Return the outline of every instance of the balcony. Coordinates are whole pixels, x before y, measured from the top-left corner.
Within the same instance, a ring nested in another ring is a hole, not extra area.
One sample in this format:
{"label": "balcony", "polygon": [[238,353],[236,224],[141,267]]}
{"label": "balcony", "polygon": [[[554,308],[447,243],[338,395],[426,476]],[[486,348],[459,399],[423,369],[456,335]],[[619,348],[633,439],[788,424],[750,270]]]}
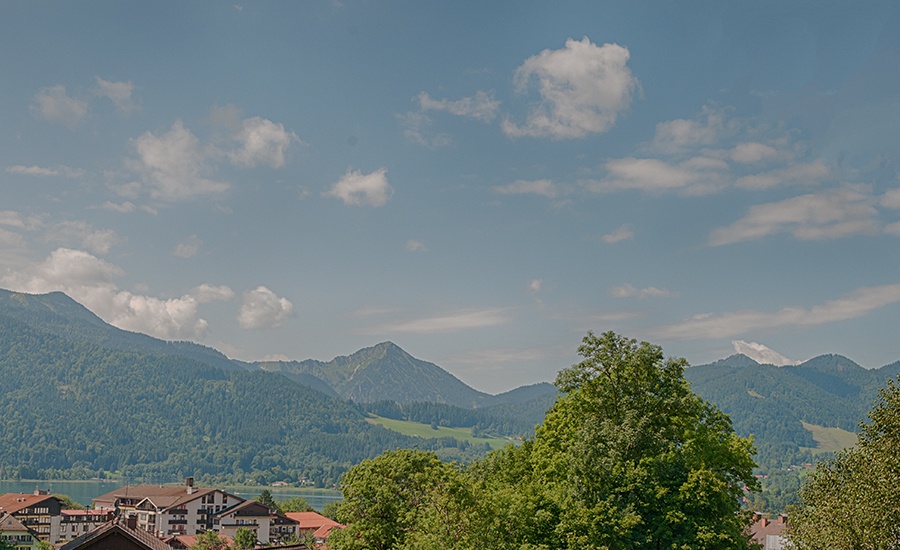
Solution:
{"label": "balcony", "polygon": [[172,519],[168,520],[168,525],[185,525],[187,524],[187,520],[185,519]]}

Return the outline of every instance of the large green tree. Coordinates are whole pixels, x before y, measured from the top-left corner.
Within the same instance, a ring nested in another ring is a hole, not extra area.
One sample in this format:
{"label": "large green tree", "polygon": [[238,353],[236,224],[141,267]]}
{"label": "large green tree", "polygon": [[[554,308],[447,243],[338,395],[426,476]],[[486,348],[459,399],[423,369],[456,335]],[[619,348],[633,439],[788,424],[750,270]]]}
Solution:
{"label": "large green tree", "polygon": [[799,550],[827,549],[832,550],[875,550],[900,548],[900,492],[896,491],[900,483],[900,391],[893,381],[889,381],[869,415],[870,423],[862,425],[857,446],[843,451],[832,461],[819,464],[800,491],[801,504],[791,513],[790,539]]}
{"label": "large green tree", "polygon": [[548,488],[562,512],[556,533],[568,548],[685,548],[736,549],[749,547],[745,532],[750,516],[741,510],[740,500],[746,488],[756,488],[751,441],[737,436],[727,415],[692,393],[683,376],[686,360],[665,358],[659,346],[643,343],[608,332],[598,336],[588,333],[578,350],[583,361],[559,373],[556,383],[564,395],[556,402],[537,431],[532,458],[536,475]]}
{"label": "large green tree", "polygon": [[334,550],[403,548],[582,549],[747,549],[749,515],[739,505],[746,488],[755,489],[751,441],[735,435],[729,417],[691,392],[683,377],[684,359],[665,359],[659,346],[637,342],[610,332],[597,336],[589,332],[579,349],[582,362],[560,372],[556,382],[563,395],[549,411],[533,440],[494,453],[464,470],[440,462],[432,452],[396,451],[356,466],[344,478],[344,499],[337,518],[349,526],[328,541]]}

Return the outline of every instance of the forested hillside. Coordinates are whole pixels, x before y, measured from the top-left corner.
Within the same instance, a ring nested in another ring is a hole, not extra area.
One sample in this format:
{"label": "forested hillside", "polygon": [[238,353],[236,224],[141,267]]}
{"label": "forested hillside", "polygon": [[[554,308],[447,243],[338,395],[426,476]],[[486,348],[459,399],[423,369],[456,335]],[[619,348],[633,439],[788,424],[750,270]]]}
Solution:
{"label": "forested hillside", "polygon": [[377,345],[360,350],[348,356],[337,357],[328,362],[313,360],[260,362],[255,365],[268,372],[277,372],[294,377],[302,376],[313,377],[326,384],[339,396],[360,403],[388,400],[402,403],[427,402],[445,403],[470,408],[491,397],[470,387],[443,369],[432,363],[414,358],[392,342],[384,342]]}
{"label": "forested hillside", "polygon": [[429,441],[407,437],[366,423],[361,412],[349,404],[272,373],[228,371],[185,357],[122,351],[40,330],[8,316],[0,315],[0,412],[5,420],[0,425],[0,463],[6,476],[41,477],[98,475],[102,471],[116,471],[127,478],[166,481],[190,475],[240,481],[251,477],[261,482],[280,480],[296,481],[305,476],[324,486],[335,483],[346,467],[394,447],[438,448],[457,445],[456,441]]}

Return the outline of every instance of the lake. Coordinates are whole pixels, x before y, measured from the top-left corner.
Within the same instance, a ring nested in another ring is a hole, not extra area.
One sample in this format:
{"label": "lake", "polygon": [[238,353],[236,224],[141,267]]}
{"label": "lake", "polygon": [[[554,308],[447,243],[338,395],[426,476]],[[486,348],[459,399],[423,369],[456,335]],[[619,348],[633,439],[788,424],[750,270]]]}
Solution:
{"label": "lake", "polygon": [[[44,490],[48,490],[53,494],[66,494],[74,501],[85,506],[90,506],[92,499],[125,485],[121,482],[115,481],[87,480],[83,481],[38,480],[28,481],[0,481],[0,494],[9,493],[33,493],[36,487]],[[297,497],[304,497],[314,509],[321,510],[323,506],[331,502],[341,500],[340,493],[333,491],[312,490],[294,487],[243,487],[216,486],[219,488],[242,498],[250,500],[257,498],[263,489],[268,489],[276,501],[281,501]]]}

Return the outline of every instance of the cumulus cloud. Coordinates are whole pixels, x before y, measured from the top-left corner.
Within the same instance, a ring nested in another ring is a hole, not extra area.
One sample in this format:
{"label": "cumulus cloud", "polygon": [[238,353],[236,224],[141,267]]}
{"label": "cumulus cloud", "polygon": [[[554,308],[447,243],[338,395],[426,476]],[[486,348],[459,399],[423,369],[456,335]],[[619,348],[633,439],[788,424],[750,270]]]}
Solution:
{"label": "cumulus cloud", "polygon": [[406,242],[405,247],[408,252],[427,252],[428,250],[427,246],[423,242],[416,240],[411,239]]}
{"label": "cumulus cloud", "polygon": [[508,322],[509,318],[504,310],[495,308],[466,310],[443,315],[422,318],[390,324],[381,325],[368,332],[376,334],[413,333],[420,334],[447,333],[477,328],[482,328],[500,325]]}
{"label": "cumulus cloud", "polygon": [[651,286],[643,288],[638,288],[630,284],[624,284],[610,289],[610,293],[613,297],[620,298],[638,298],[640,299],[652,297],[671,297],[675,295],[672,291]]}
{"label": "cumulus cloud", "polygon": [[6,168],[6,171],[10,173],[38,177],[56,177],[79,178],[83,177],[85,173],[80,169],[72,168],[67,166],[43,167],[34,165],[30,166],[20,165],[14,165]]}
{"label": "cumulus cloud", "polygon": [[544,196],[550,198],[555,198],[559,193],[559,186],[550,180],[544,179],[538,180],[518,180],[512,183],[506,185],[493,187],[493,192],[497,194],[511,195],[520,194],[531,194]]}
{"label": "cumulus cloud", "polygon": [[65,86],[57,85],[40,90],[35,96],[35,109],[39,116],[52,123],[59,123],[71,128],[78,126],[85,118],[89,110],[88,102],[69,96]]}
{"label": "cumulus cloud", "polygon": [[798,365],[799,361],[791,360],[762,344],[755,342],[746,342],[742,340],[734,340],[732,343],[735,352],[746,356],[761,364],[769,364],[777,366]]}
{"label": "cumulus cloud", "polygon": [[730,338],[756,330],[770,330],[788,326],[815,326],[863,317],[885,306],[900,302],[900,284],[890,284],[880,286],[859,288],[840,298],[807,309],[797,306],[786,307],[776,312],[764,312],[749,310],[712,314],[699,314],[682,322],[658,328],[650,331],[654,337],[664,339],[684,340]]}
{"label": "cumulus cloud", "polygon": [[607,244],[613,244],[634,238],[634,232],[630,225],[624,224],[612,232],[604,235],[600,238]]}
{"label": "cumulus cloud", "polygon": [[108,81],[96,76],[96,83],[95,94],[99,96],[105,97],[111,100],[117,112],[121,114],[127,115],[136,110],[137,105],[132,96],[134,89],[133,83],[129,81]]}
{"label": "cumulus cloud", "polygon": [[393,191],[386,177],[387,168],[382,168],[367,175],[359,171],[348,170],[339,181],[333,184],[329,191],[323,193],[324,196],[337,198],[343,201],[346,205],[379,207],[387,203]]}
{"label": "cumulus cloud", "polygon": [[285,154],[291,143],[300,139],[293,133],[286,131],[283,125],[260,117],[246,118],[235,136],[239,148],[229,153],[229,158],[233,164],[243,167],[251,167],[262,164],[275,168],[282,168],[285,164]]}
{"label": "cumulus cloud", "polygon": [[454,115],[472,118],[485,122],[489,122],[495,118],[500,105],[499,101],[495,100],[491,95],[483,91],[479,91],[472,97],[466,97],[458,100],[434,99],[426,92],[422,92],[417,96],[421,111],[445,111]]}
{"label": "cumulus cloud", "polygon": [[514,82],[518,91],[525,92],[532,83],[536,83],[541,102],[529,111],[525,124],[519,125],[508,119],[503,122],[503,131],[509,136],[549,137],[555,139],[581,138],[589,134],[605,132],[613,126],[619,114],[629,108],[633,94],[638,87],[638,82],[627,65],[630,55],[627,48],[614,44],[597,46],[586,37],[580,41],[569,39],[562,50],[546,50],[526,60],[515,72]]}
{"label": "cumulus cloud", "polygon": [[265,286],[259,286],[255,289],[244,293],[242,306],[237,318],[241,327],[247,329],[263,329],[272,328],[282,325],[294,315],[293,304],[285,298],[279,297]]}
{"label": "cumulus cloud", "polygon": [[801,240],[813,240],[832,239],[856,235],[869,235],[877,232],[875,200],[871,195],[850,189],[798,196],[777,202],[751,206],[747,215],[728,226],[715,229],[709,235],[709,245],[718,246],[757,239],[779,233],[786,232]]}
{"label": "cumulus cloud", "polygon": [[160,136],[148,132],[133,140],[133,146],[138,155],[138,159],[129,162],[130,167],[141,175],[143,185],[149,188],[152,197],[170,201],[190,199],[198,197],[221,194],[230,189],[230,184],[205,177],[211,170],[209,163],[216,154],[214,150],[202,146],[199,139],[183,125],[182,121],[177,120],[168,132]]}
{"label": "cumulus cloud", "polygon": [[172,253],[174,256],[182,258],[190,258],[197,255],[202,245],[202,242],[197,235],[190,235],[184,242],[177,244]]}
{"label": "cumulus cloud", "polygon": [[13,290],[30,293],[44,293],[54,291],[62,291],[111,324],[123,329],[146,333],[159,338],[170,339],[196,338],[208,333],[208,322],[199,316],[199,305],[213,301],[233,299],[233,292],[227,286],[201,285],[181,297],[165,299],[120,290],[113,281],[124,274],[122,269],[87,252],[66,248],[58,248],[43,261],[0,276],[0,285]]}

